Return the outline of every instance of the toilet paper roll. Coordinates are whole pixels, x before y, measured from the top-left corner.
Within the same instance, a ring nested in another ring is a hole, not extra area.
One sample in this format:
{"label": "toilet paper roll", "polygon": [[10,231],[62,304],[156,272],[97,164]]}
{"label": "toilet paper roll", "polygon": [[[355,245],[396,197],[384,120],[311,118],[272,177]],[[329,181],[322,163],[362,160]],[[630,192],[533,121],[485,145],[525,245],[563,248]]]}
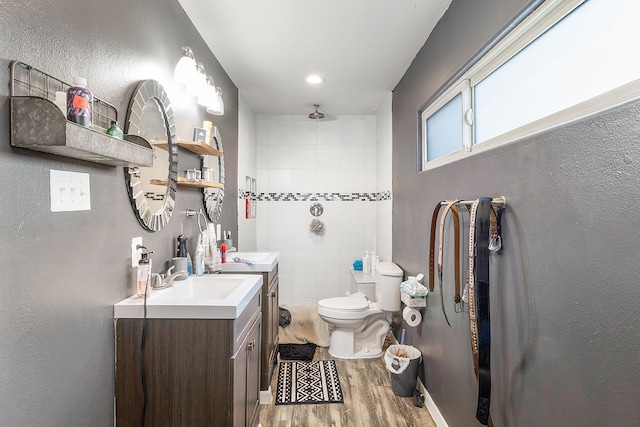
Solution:
{"label": "toilet paper roll", "polygon": [[420,324],[422,317],[420,312],[414,308],[406,306],[403,311],[403,318],[407,325],[414,327]]}

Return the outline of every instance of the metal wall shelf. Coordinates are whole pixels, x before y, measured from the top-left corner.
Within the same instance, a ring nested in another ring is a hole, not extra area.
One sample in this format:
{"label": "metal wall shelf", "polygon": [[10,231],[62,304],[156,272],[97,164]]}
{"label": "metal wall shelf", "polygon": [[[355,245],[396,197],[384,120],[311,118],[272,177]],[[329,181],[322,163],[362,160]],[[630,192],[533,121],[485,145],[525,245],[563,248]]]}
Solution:
{"label": "metal wall shelf", "polygon": [[125,135],[124,141],[107,135],[101,127],[108,127],[111,120],[117,120],[117,111],[114,106],[94,97],[94,109],[99,111],[94,118],[98,126],[96,130],[68,121],[62,112],[52,101],[56,91],[65,91],[69,85],[21,62],[14,61],[12,65],[11,98],[11,145],[17,147],[115,166],[151,166],[153,162],[153,150],[150,144],[142,138],[134,135]]}

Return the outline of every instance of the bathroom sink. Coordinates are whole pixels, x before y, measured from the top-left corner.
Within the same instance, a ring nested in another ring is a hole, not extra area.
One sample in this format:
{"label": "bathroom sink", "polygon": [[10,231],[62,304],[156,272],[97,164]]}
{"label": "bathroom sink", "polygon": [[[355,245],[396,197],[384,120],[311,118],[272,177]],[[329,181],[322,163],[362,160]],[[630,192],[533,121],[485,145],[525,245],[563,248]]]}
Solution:
{"label": "bathroom sink", "polygon": [[[174,282],[173,286],[160,290],[155,290],[147,297],[147,318],[237,319],[262,286],[262,275],[206,275],[201,277],[191,276],[185,280]],[[114,305],[114,318],[142,318],[144,314],[144,299],[134,295]]]}
{"label": "bathroom sink", "polygon": [[[279,252],[229,252],[227,255],[227,262],[222,264],[222,272],[269,272],[278,264]],[[236,257],[254,262],[252,266],[241,262],[233,262]]]}

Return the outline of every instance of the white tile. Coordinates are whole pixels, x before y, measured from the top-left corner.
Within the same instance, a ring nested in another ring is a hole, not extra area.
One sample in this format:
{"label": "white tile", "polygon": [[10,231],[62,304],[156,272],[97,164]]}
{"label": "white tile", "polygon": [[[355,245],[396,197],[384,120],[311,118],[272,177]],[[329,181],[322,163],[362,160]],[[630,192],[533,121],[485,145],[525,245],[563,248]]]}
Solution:
{"label": "white tile", "polygon": [[377,174],[376,169],[368,168],[365,171],[365,191],[369,193],[373,193],[377,192],[378,189],[377,184]]}
{"label": "white tile", "polygon": [[377,141],[377,122],[375,116],[367,116],[365,120],[365,144],[375,146]]}
{"label": "white tile", "polygon": [[289,201],[273,201],[269,203],[269,225],[284,225],[289,226],[293,221],[293,202]]}
{"label": "white tile", "polygon": [[317,168],[317,151],[318,149],[316,145],[294,145],[292,149],[292,168],[297,169],[313,169]]}
{"label": "white tile", "polygon": [[276,145],[281,144],[288,145],[292,144],[293,140],[293,131],[292,120],[285,116],[275,118],[271,118],[269,121],[269,145]]}
{"label": "white tile", "polygon": [[374,225],[366,225],[365,228],[365,248],[369,248],[368,250],[373,251],[377,244],[376,239],[376,226]]}
{"label": "white tile", "polygon": [[279,299],[280,304],[283,304],[285,299],[291,299],[293,296],[293,276],[290,274],[284,274],[279,270]]}
{"label": "white tile", "polygon": [[256,167],[258,170],[263,169],[269,169],[269,151],[271,147],[267,145],[258,145],[256,150],[257,154],[256,159]]}
{"label": "white tile", "polygon": [[293,162],[293,158],[292,145],[271,145],[267,147],[268,151],[268,169],[281,169],[292,168]]}
{"label": "white tile", "polygon": [[317,169],[292,169],[292,192],[308,193],[312,193],[316,192],[317,186]]}
{"label": "white tile", "polygon": [[341,274],[337,273],[330,274],[317,274],[317,298],[318,300],[326,298],[344,296],[344,292],[341,291]]}
{"label": "white tile", "polygon": [[364,163],[367,168],[377,169],[377,147],[374,145],[368,145],[363,149],[364,153],[364,157],[365,161]]}
{"label": "white tile", "polygon": [[264,193],[269,192],[269,169],[263,168],[265,169],[257,169],[256,174],[256,179],[257,191],[260,193]]}
{"label": "white tile", "polygon": [[269,192],[279,193],[280,192],[292,192],[292,169],[270,169],[268,175],[269,188]]}
{"label": "white tile", "polygon": [[361,249],[365,242],[365,225],[352,225],[350,226],[344,226],[341,237],[341,243],[343,248],[348,248],[352,249],[356,248]]}
{"label": "white tile", "polygon": [[307,201],[296,201],[293,206],[293,225],[296,226],[302,225],[304,226],[308,226],[313,218],[310,212],[310,205],[315,202]]}
{"label": "white tile", "polygon": [[366,144],[366,129],[365,120],[356,115],[348,118],[342,118],[340,122],[341,124],[341,144],[343,145]]}
{"label": "white tile", "polygon": [[[302,224],[298,225],[290,226],[292,238],[292,245],[295,251],[309,249],[313,249],[317,246],[318,242],[321,242],[324,238],[315,236],[310,232],[308,224]],[[311,221],[309,218],[309,225]]]}
{"label": "white tile", "polygon": [[293,274],[293,250],[288,246],[278,246],[272,250],[279,252],[279,271],[288,274]]}
{"label": "white tile", "polygon": [[352,294],[358,291],[357,286],[353,280],[350,272],[345,273],[341,273],[340,276],[341,294],[344,295],[348,292]]}
{"label": "white tile", "polygon": [[258,116],[256,125],[257,141],[257,145],[265,145],[269,143],[269,120],[264,116]]}
{"label": "white tile", "polygon": [[340,254],[339,250],[322,248],[317,250],[317,270],[318,274],[328,274],[339,273],[342,269],[340,262]]}
{"label": "white tile", "polygon": [[326,249],[337,250],[340,248],[342,239],[342,232],[343,226],[338,223],[336,223],[326,220],[328,219],[320,218],[325,224],[325,233],[321,240],[321,244],[315,246],[321,249]]}
{"label": "white tile", "polygon": [[264,248],[268,247],[268,226],[264,225],[257,225],[256,230],[256,246],[257,246],[256,250],[259,250],[259,248]]}
{"label": "white tile", "polygon": [[357,201],[350,201],[348,202],[342,202],[342,223],[347,226],[356,225],[364,225],[366,220],[365,209],[366,209],[365,202]]}
{"label": "white tile", "polygon": [[376,226],[377,224],[377,206],[378,202],[373,201],[371,202],[365,202],[365,225],[371,225]]}
{"label": "white tile", "polygon": [[293,121],[293,141],[295,145],[315,145],[317,142],[317,121],[310,120],[306,117]]}
{"label": "white tile", "polygon": [[294,273],[292,277],[293,277],[293,281],[292,285],[294,298],[316,298],[317,291],[316,287],[317,281],[317,274],[298,274]]}
{"label": "white tile", "polygon": [[341,144],[340,120],[337,119],[333,120],[318,121],[317,125],[317,145],[337,145]]}
{"label": "white tile", "polygon": [[317,146],[317,167],[325,169],[339,169],[341,166],[341,145],[335,145],[323,144]]}
{"label": "white tile", "polygon": [[290,243],[291,239],[290,234],[290,227],[286,225],[269,225],[267,233],[268,233],[268,246],[266,249],[270,251],[278,251],[282,253],[286,250],[290,250]]}
{"label": "white tile", "polygon": [[295,300],[291,297],[286,297],[280,296],[279,299],[280,306],[283,306],[288,307],[296,305],[295,302]]}
{"label": "white tile", "polygon": [[350,193],[353,192],[366,192],[366,169],[352,169],[350,170],[340,170],[337,175],[338,175],[338,183],[337,188],[339,189],[333,191]]}
{"label": "white tile", "polygon": [[293,251],[293,270],[294,274],[311,274],[315,275],[317,272],[317,250],[313,249],[297,249]]}
{"label": "white tile", "polygon": [[342,145],[340,155],[340,165],[341,169],[345,170],[358,169],[363,169],[366,167],[367,155],[367,151],[365,146],[361,145]]}
{"label": "white tile", "polygon": [[341,170],[339,169],[331,169],[319,168],[317,178],[317,192],[339,192],[343,191],[342,188],[348,186],[342,181]]}

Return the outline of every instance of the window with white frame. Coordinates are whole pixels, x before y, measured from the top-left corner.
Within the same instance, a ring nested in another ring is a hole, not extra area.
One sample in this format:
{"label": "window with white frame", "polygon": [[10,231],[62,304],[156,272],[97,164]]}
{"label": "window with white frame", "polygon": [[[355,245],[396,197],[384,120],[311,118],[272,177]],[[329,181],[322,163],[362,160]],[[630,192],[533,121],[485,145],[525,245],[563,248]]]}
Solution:
{"label": "window with white frame", "polygon": [[499,145],[604,109],[640,97],[640,55],[637,51],[640,40],[640,3],[636,0],[578,0],[556,1],[549,0],[543,3],[466,72],[462,76],[459,81],[441,95],[421,112],[421,171],[442,165],[479,151]]}

